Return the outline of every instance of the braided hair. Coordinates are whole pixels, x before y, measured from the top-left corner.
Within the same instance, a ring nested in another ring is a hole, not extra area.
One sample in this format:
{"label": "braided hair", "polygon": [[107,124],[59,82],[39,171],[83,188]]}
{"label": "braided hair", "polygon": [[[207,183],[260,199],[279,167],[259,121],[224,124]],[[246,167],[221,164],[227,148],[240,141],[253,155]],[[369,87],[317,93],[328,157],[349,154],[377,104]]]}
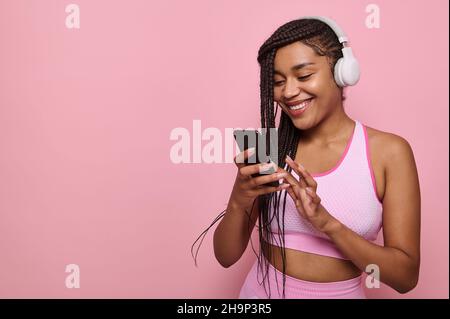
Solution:
{"label": "braided hair", "polygon": [[[274,128],[276,113],[274,113],[274,60],[277,49],[298,41],[311,47],[318,55],[328,57],[329,64],[333,74],[336,61],[343,56],[341,51],[342,47],[335,32],[324,22],[314,19],[298,19],[288,22],[280,27],[263,43],[258,52],[257,60],[260,66],[261,128]],[[274,217],[280,230],[278,243],[281,247],[283,282],[283,298],[285,298],[285,279],[286,259],[284,241],[284,221],[287,190],[258,196],[259,212],[258,226],[260,247],[261,247],[258,259],[259,269],[262,267],[261,258],[266,266],[266,278],[269,266],[266,258],[262,258],[262,252],[266,250],[269,261],[272,255],[268,243],[272,244],[274,237],[270,225]],[[285,162],[286,154],[295,159],[301,131],[295,127],[289,116],[281,112],[278,130],[278,162],[280,166]],[[284,193],[284,204],[280,223],[279,202]],[[293,171],[288,165],[284,163],[284,169],[289,172]],[[270,221],[269,207],[273,208],[273,214]],[[342,87],[341,89],[341,99],[345,100]],[[269,286],[269,299],[270,297],[270,284]]]}
{"label": "braided hair", "polygon": [[[276,112],[274,112],[274,60],[277,49],[298,41],[311,47],[318,55],[327,57],[332,73],[334,73],[334,67],[338,59],[342,57],[342,47],[335,32],[324,22],[314,19],[298,19],[286,23],[278,28],[262,45],[259,50],[257,60],[260,66],[260,93],[261,127],[264,131],[275,127]],[[269,270],[269,265],[267,261],[271,259],[269,245],[273,243],[274,235],[271,229],[271,221],[275,218],[280,230],[278,243],[281,247],[283,282],[283,298],[285,298],[286,262],[284,239],[284,223],[285,207],[287,192],[280,191],[258,196],[253,203],[252,210],[254,205],[258,201],[259,211],[258,226],[260,249],[258,257],[258,269],[262,269],[262,264],[265,264],[266,271],[263,280],[266,293],[265,279]],[[286,155],[295,158],[298,144],[300,139],[301,131],[295,127],[288,115],[281,112],[278,130],[278,163],[285,163]],[[208,230],[226,213],[224,209],[213,222],[197,239],[191,247],[191,253],[196,262],[198,251]],[[284,194],[284,201],[280,223],[279,204],[282,194]],[[193,250],[194,244],[203,236],[194,258]],[[283,168],[289,172],[293,171],[286,163]],[[273,216],[269,215],[269,207],[273,208]],[[269,134],[267,134],[267,145],[270,149]],[[345,100],[342,87],[341,89],[341,99]],[[263,258],[263,251],[267,252],[267,257]],[[271,296],[269,284],[269,297]],[[249,230],[250,228],[250,216],[249,218]],[[251,214],[246,212],[249,217]]]}

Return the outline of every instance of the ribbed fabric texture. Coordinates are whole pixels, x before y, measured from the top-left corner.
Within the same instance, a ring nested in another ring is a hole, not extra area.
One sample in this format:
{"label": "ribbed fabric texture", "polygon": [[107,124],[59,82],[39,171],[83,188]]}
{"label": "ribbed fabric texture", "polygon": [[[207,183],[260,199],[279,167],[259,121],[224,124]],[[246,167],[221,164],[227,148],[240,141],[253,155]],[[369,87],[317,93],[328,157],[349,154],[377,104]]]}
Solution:
{"label": "ribbed fabric texture", "polygon": [[[377,197],[374,177],[370,159],[370,152],[366,128],[359,121],[355,121],[355,128],[343,154],[334,168],[319,174],[312,174],[318,184],[317,193],[321,199],[321,203],[332,215],[349,228],[365,238],[372,241],[376,239],[382,224],[382,203]],[[285,247],[302,251],[343,259],[347,259],[328,237],[314,228],[307,220],[303,218],[297,210],[291,197],[287,193],[286,200],[286,207],[284,224],[285,236]],[[282,213],[284,198],[284,192],[279,200],[279,222],[274,218],[271,223],[271,231],[282,234],[278,226],[282,224]],[[277,234],[275,234],[275,240],[273,244],[280,245]],[[270,218],[273,214],[273,207],[269,207]],[[292,175],[298,179],[298,175],[292,170]]]}

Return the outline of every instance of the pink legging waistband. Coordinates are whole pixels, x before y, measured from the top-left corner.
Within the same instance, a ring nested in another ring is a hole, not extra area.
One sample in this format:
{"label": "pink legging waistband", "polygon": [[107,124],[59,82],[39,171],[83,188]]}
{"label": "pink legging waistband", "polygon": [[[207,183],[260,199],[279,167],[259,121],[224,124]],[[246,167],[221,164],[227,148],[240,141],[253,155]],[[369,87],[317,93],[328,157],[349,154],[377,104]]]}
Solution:
{"label": "pink legging waistband", "polygon": [[[314,282],[302,280],[288,275],[286,275],[285,288],[285,299],[321,299],[325,298],[344,299],[365,299],[366,297],[362,283],[362,275],[348,280],[332,282]],[[239,299],[283,299],[283,273],[269,263],[269,270],[264,284],[262,283],[263,279],[266,275],[266,270],[264,262],[262,265],[262,273],[258,266],[258,260],[256,260],[249,272],[241,288],[239,295]],[[270,298],[269,295],[269,283],[270,285]]]}

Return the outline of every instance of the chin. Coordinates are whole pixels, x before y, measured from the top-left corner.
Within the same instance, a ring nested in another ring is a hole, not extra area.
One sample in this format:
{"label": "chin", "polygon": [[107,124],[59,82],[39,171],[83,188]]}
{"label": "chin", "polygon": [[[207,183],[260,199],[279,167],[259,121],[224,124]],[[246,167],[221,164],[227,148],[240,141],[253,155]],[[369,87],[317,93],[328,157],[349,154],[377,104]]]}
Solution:
{"label": "chin", "polygon": [[297,129],[304,130],[311,128],[314,125],[311,123],[310,116],[304,117],[292,117],[288,111],[284,109],[283,108],[283,112],[289,117],[293,124]]}
{"label": "chin", "polygon": [[308,120],[304,119],[291,119],[295,127],[300,130],[305,130],[309,129],[313,126]]}

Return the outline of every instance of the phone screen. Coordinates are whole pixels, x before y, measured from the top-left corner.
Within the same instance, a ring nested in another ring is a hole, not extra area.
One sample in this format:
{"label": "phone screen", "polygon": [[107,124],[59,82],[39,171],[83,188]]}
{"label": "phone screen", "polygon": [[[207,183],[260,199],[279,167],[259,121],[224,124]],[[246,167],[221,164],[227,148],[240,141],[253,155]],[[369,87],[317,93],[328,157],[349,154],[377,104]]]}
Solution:
{"label": "phone screen", "polygon": [[[241,152],[242,151],[254,147],[255,149],[255,153],[243,161],[246,165],[250,165],[260,163],[264,163],[269,162],[269,157],[265,154],[259,154],[259,147],[260,143],[264,143],[263,137],[261,133],[256,130],[234,130],[233,134],[236,141]],[[275,168],[270,168],[270,169],[261,173],[256,173],[251,176],[254,177],[275,173]],[[263,185],[274,186],[279,186],[279,181],[272,181]],[[261,156],[265,160],[261,162]]]}

